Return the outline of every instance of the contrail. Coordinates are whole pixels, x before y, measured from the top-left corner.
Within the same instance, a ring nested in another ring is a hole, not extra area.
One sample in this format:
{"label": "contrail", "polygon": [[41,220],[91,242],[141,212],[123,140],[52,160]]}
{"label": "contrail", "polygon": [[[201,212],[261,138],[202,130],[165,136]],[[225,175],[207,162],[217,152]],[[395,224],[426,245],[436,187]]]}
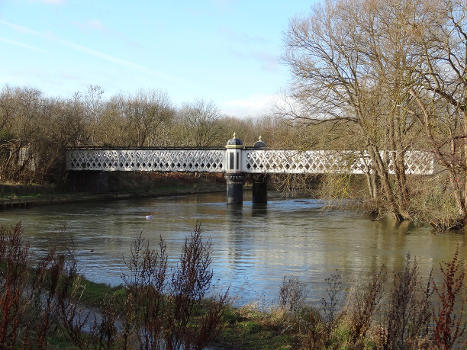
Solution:
{"label": "contrail", "polygon": [[[97,50],[92,49],[77,43],[58,38],[52,33],[45,33],[20,25],[0,19],[0,24],[4,25],[20,33],[27,34],[47,40],[51,40],[75,51],[82,53],[113,63],[158,77],[168,81],[175,81],[182,82],[182,79],[175,77],[153,70],[150,68],[143,65],[111,55],[105,53]],[[2,41],[14,45],[26,47],[33,49],[34,47],[16,42],[16,45],[14,42],[4,38]],[[35,48],[40,50],[39,48]]]}
{"label": "contrail", "polygon": [[6,38],[0,37],[0,42],[6,43],[12,45],[28,49],[35,51],[46,53],[47,53],[47,51],[38,47],[24,43],[18,41],[12,40]]}

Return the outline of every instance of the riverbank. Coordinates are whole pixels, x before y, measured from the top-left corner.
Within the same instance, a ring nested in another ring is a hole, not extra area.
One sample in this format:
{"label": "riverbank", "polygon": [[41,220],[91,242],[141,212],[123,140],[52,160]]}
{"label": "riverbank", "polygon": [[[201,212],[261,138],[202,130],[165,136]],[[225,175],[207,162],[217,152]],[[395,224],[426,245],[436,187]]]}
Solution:
{"label": "riverbank", "polygon": [[[329,294],[321,308],[316,309],[303,304],[304,288],[297,280],[287,280],[279,292],[281,304],[262,309],[259,304],[251,304],[240,307],[226,306],[222,312],[222,327],[220,333],[206,348],[212,350],[225,350],[236,349],[240,350],[334,349],[351,349],[358,348],[373,349],[396,348],[405,349],[438,348],[446,344],[446,340],[437,338],[443,332],[453,338],[445,349],[462,349],[465,341],[465,334],[455,332],[456,322],[443,325],[444,329],[433,328],[429,326],[430,321],[442,326],[442,318],[448,313],[460,322],[465,318],[465,309],[458,305],[462,284],[456,286],[454,280],[438,287],[454,291],[453,298],[440,296],[433,288],[429,294],[422,293],[425,285],[415,286],[413,281],[428,283],[419,279],[415,260],[408,259],[400,275],[394,275],[394,285],[391,290],[384,290],[383,285],[387,277],[384,268],[367,277],[358,291],[352,287],[345,303],[342,298],[344,288],[336,274],[328,280]],[[127,290],[122,286],[112,287],[82,279],[83,290],[80,302],[90,310],[99,310],[104,305],[110,305],[109,300],[114,300],[113,309],[119,311],[127,297]],[[50,349],[80,349],[58,333],[49,339]],[[456,255],[450,262],[445,262],[444,266],[459,276],[462,272],[457,270],[462,264],[457,261]],[[199,320],[209,307],[210,299],[205,299],[195,319]],[[401,319],[398,311],[407,307],[407,320]],[[438,305],[443,302],[448,304],[446,309],[434,307],[433,302]],[[381,305],[382,298],[387,298],[388,306]],[[455,305],[461,309],[454,310],[446,310]],[[410,329],[416,324],[420,325],[420,329]],[[402,341],[397,338],[401,333]],[[435,293],[434,299],[431,293]]]}
{"label": "riverbank", "polygon": [[221,192],[225,192],[225,185],[222,178],[218,176],[199,176],[188,174],[126,174],[118,176],[113,175],[109,181],[111,185],[108,192],[97,193],[88,191],[80,191],[72,190],[66,185],[61,187],[50,185],[29,185],[6,183],[0,184],[0,210],[5,210],[11,208],[27,208],[35,206],[82,202],[103,201],[119,200],[124,199],[158,197],[195,194]]}
{"label": "riverbank", "polygon": [[[241,349],[247,350],[252,349],[262,350],[271,349],[302,349],[302,335],[294,327],[290,327],[291,321],[288,314],[278,307],[264,312],[255,304],[239,307],[228,306],[224,309],[222,317],[223,327],[218,337],[206,349]],[[83,291],[80,301],[88,310],[98,310],[110,300],[124,299],[126,294],[126,289],[122,286],[111,287],[105,284],[93,282],[82,278]],[[48,340],[52,348],[78,349],[74,344],[57,335]],[[210,303],[207,299],[204,303]],[[202,314],[203,310],[197,311]]]}

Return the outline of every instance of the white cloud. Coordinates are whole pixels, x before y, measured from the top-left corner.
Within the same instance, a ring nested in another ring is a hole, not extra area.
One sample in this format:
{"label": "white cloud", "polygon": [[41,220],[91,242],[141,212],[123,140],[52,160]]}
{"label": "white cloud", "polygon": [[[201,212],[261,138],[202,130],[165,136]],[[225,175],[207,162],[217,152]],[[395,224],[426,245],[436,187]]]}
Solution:
{"label": "white cloud", "polygon": [[281,103],[282,95],[278,94],[267,95],[263,94],[254,94],[244,98],[226,101],[220,105],[220,108],[224,114],[239,117],[255,117],[274,112]]}

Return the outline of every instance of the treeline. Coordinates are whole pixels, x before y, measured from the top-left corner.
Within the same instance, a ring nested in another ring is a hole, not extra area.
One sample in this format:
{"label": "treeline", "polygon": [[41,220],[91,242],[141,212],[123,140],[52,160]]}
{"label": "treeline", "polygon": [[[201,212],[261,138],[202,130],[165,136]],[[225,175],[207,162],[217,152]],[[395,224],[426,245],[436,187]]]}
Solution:
{"label": "treeline", "polygon": [[102,88],[92,85],[85,93],[76,93],[72,98],[57,98],[44,96],[39,90],[28,88],[12,88],[7,86],[0,91],[0,181],[11,181],[29,183],[59,182],[63,180],[64,172],[64,148],[76,146],[116,146],[127,147],[150,146],[159,147],[182,146],[216,146],[223,147],[234,131],[241,137],[245,144],[253,144],[261,134],[270,146],[286,146],[289,140],[294,140],[297,133],[292,127],[273,117],[242,119],[222,115],[215,105],[202,101],[184,104],[179,108],[174,107],[166,94],[156,91],[141,92],[134,95],[119,95],[105,98]]}

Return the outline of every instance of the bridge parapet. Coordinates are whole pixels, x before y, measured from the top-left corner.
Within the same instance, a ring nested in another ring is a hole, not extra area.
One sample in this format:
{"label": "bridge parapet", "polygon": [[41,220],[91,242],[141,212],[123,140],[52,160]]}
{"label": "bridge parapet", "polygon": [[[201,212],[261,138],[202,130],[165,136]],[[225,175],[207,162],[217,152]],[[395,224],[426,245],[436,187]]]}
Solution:
{"label": "bridge parapet", "polygon": [[121,171],[151,171],[174,172],[224,172],[225,150],[202,149],[198,150],[192,149],[160,149],[126,150],[92,149],[72,149],[67,152],[67,157],[66,164],[67,170]]}
{"label": "bridge parapet", "polygon": [[[166,149],[100,149],[96,148],[74,149],[68,150],[66,156],[66,169],[74,171],[95,171],[99,172],[116,171],[149,171],[172,172],[220,172],[225,173],[227,188],[227,202],[233,204],[241,204],[243,200],[243,186],[246,172],[252,174],[253,190],[253,203],[267,203],[267,185],[269,173],[314,174],[333,173],[366,174],[372,171],[371,162],[368,152],[364,151],[347,151],[313,150],[306,151],[292,150],[274,150],[266,149],[266,145],[260,138],[254,147],[246,148],[240,140],[235,135],[228,142],[224,149],[182,149],[178,148]],[[406,174],[415,175],[429,175],[434,173],[434,159],[432,153],[420,151],[407,151],[404,155]],[[394,173],[393,160],[395,153],[382,151],[380,155],[388,165],[389,173]]]}
{"label": "bridge parapet", "polygon": [[[267,150],[245,149],[242,157],[243,161],[242,167],[242,171],[248,173],[272,173],[319,174],[330,173],[365,174],[371,171],[371,160],[367,151],[343,151],[321,150],[297,151],[299,150]],[[418,151],[406,151],[405,156],[406,174],[415,175],[429,175],[433,173],[434,163],[432,154],[428,152]],[[387,157],[389,173],[394,175],[394,169],[392,155],[396,152],[389,152],[381,151],[380,154],[383,159]]]}
{"label": "bridge parapet", "polygon": [[[221,172],[264,173],[295,173],[312,174],[335,173],[366,174],[371,168],[371,159],[366,151],[331,151],[325,150],[309,151],[254,149],[242,148],[240,149],[155,149],[129,150],[91,149],[77,149],[67,150],[66,170],[121,171],[151,171],[174,172]],[[406,174],[415,175],[433,175],[434,165],[432,153],[420,151],[406,151],[405,156]],[[382,151],[380,156],[389,158],[389,172],[394,173],[391,153]],[[230,158],[234,159],[234,165],[232,169],[226,165],[232,160]]]}

